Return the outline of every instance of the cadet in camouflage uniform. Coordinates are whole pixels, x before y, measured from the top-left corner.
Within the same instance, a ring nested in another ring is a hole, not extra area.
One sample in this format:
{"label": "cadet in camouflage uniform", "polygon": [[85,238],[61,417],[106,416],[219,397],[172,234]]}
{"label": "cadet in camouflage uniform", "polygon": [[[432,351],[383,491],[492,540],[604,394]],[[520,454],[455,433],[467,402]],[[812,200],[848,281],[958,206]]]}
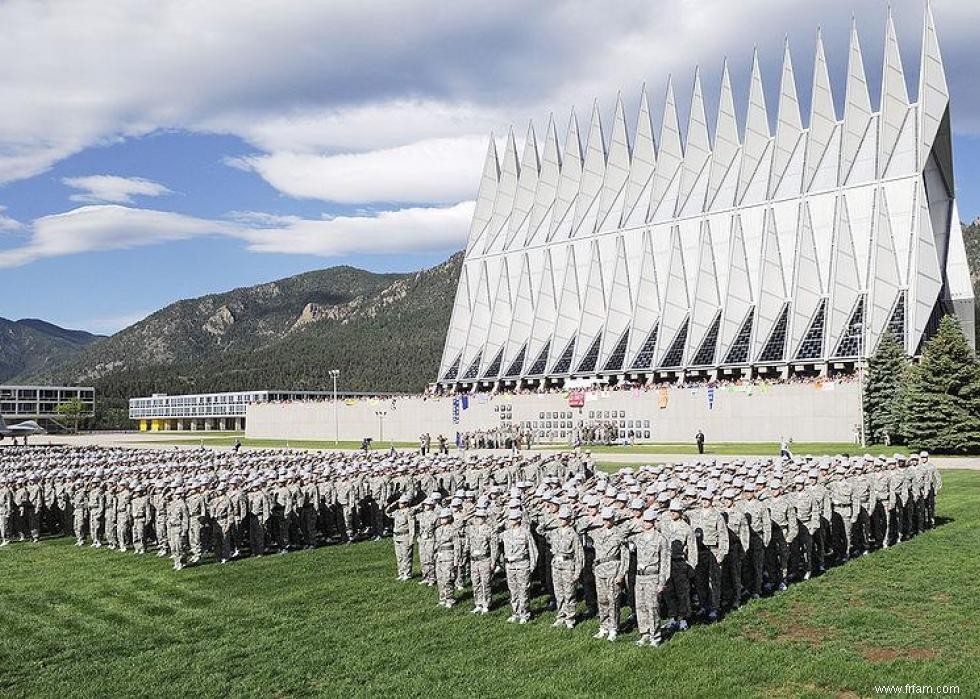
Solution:
{"label": "cadet in camouflage uniform", "polygon": [[620,593],[629,565],[629,553],[623,531],[615,525],[615,511],[610,507],[605,507],[601,513],[602,525],[590,531],[595,553],[595,559],[593,567],[596,589],[600,627],[594,638],[606,638],[611,641],[615,641],[619,631]]}
{"label": "cadet in camouflage uniform", "polygon": [[264,492],[260,483],[256,482],[251,487],[247,500],[248,506],[249,542],[251,555],[261,557],[265,552],[265,527],[270,515],[270,504],[268,496]]}
{"label": "cadet in camouflage uniform", "polygon": [[488,614],[491,599],[491,573],[496,569],[499,544],[497,530],[487,523],[488,514],[485,508],[477,507],[465,528],[466,547],[470,554],[471,576],[474,607],[471,613]]}
{"label": "cadet in camouflage uniform", "polygon": [[657,514],[655,510],[649,509],[642,514],[642,529],[631,536],[631,540],[635,547],[637,565],[635,599],[635,613],[640,637],[635,644],[657,646],[661,643],[660,598],[664,591],[670,576],[671,564],[670,543],[656,527]]}
{"label": "cadet in camouflage uniform", "polygon": [[799,528],[798,516],[793,506],[793,498],[783,493],[783,486],[780,480],[769,481],[769,489],[771,497],[766,501],[772,521],[770,544],[769,550],[771,555],[770,575],[768,588],[776,588],[782,591],[787,590],[790,547],[797,537]]}
{"label": "cadet in camouflage uniform", "polygon": [[551,553],[551,577],[553,582],[556,601],[557,616],[553,626],[558,627],[563,625],[569,629],[574,627],[576,619],[576,595],[577,585],[585,563],[585,555],[580,536],[572,524],[573,514],[570,506],[562,505],[557,513],[558,525],[547,530],[546,536]]}
{"label": "cadet in camouflage uniform", "polygon": [[105,500],[103,513],[104,527],[103,532],[108,548],[113,549],[117,547],[117,531],[116,527],[117,507],[117,495],[118,483],[110,486],[105,490]]}
{"label": "cadet in camouflage uniform", "polygon": [[523,522],[524,515],[520,510],[512,509],[508,515],[508,523],[500,537],[502,547],[511,607],[513,612],[507,621],[526,624],[531,618],[528,597],[531,573],[537,565],[538,553],[532,533]]}
{"label": "cadet in camouflage uniform", "polygon": [[688,628],[688,620],[691,615],[690,593],[691,587],[690,580],[692,571],[696,569],[698,562],[698,548],[694,531],[683,517],[684,506],[681,500],[675,498],[670,502],[669,519],[660,521],[661,530],[671,546],[671,573],[668,581],[665,600],[672,627],[682,632]]}
{"label": "cadet in camouflage uniform", "polygon": [[173,487],[167,503],[167,530],[169,549],[173,562],[173,568],[178,571],[182,569],[184,564],[184,546],[189,528],[190,514],[183,496],[183,489],[179,487]]}
{"label": "cadet in camouflage uniform", "polygon": [[397,579],[401,581],[411,580],[416,528],[415,518],[410,507],[411,503],[409,495],[403,494],[398,500],[386,509],[386,514],[393,519],[393,540],[396,559]]}
{"label": "cadet in camouflage uniform", "polygon": [[6,546],[10,543],[9,538],[10,534],[9,525],[14,509],[13,493],[5,482],[0,481],[0,546]]}
{"label": "cadet in camouflage uniform", "polygon": [[130,517],[132,532],[132,542],[136,554],[141,555],[146,553],[145,536],[148,520],[152,517],[152,509],[149,498],[146,494],[144,485],[140,483],[133,483],[132,488],[132,495],[130,501]]}
{"label": "cadet in camouflage uniform", "polygon": [[747,589],[752,599],[758,599],[763,592],[765,554],[771,538],[772,522],[767,506],[755,497],[756,488],[754,483],[749,483],[744,486],[743,499],[735,505],[749,525],[749,544],[746,550],[745,563],[743,567],[743,581],[747,576],[748,582],[743,584],[743,588]]}
{"label": "cadet in camouflage uniform", "polygon": [[846,473],[844,467],[839,467],[829,485],[828,490],[831,499],[832,509],[832,517],[833,547],[839,562],[843,562],[849,559],[851,550],[851,541],[853,528],[856,521],[858,508],[852,484],[846,477]]}
{"label": "cadet in camouflage uniform", "polygon": [[735,502],[738,492],[732,487],[722,492],[721,499],[722,513],[726,523],[729,543],[728,554],[723,561],[721,587],[723,594],[723,604],[726,610],[736,609],[740,604],[742,599],[742,571],[743,561],[750,544],[750,529],[748,521],[743,511],[735,506]]}
{"label": "cadet in camouflage uniform", "polygon": [[213,543],[215,555],[220,564],[225,564],[232,556],[234,532],[234,525],[236,518],[236,505],[228,494],[227,486],[219,484],[216,492],[209,505],[210,510],[213,521]]}
{"label": "cadet in camouflage uniform", "polygon": [[131,506],[132,494],[129,488],[126,484],[121,484],[116,497],[116,537],[118,545],[118,549],[124,553],[127,549],[127,544],[128,538],[132,525],[132,517]]}
{"label": "cadet in camouflage uniform", "polygon": [[200,561],[203,552],[202,537],[208,518],[206,491],[204,483],[199,483],[188,492],[185,502],[187,506],[189,518],[188,527],[188,539],[190,556],[189,563],[196,563]]}
{"label": "cadet in camouflage uniform", "polygon": [[437,586],[439,597],[438,603],[448,609],[455,605],[454,588],[456,570],[461,552],[461,543],[458,530],[453,521],[453,512],[448,508],[443,508],[439,513],[439,519],[435,531],[436,573]]}
{"label": "cadet in camouflage uniform", "polygon": [[87,513],[86,509],[88,497],[88,493],[86,489],[80,485],[76,485],[74,489],[71,493],[73,521],[73,529],[76,540],[76,546],[84,546],[85,534],[85,524],[87,517]]}
{"label": "cadet in camouflage uniform", "polygon": [[419,584],[431,586],[436,585],[435,558],[435,529],[438,522],[438,514],[435,509],[439,501],[439,493],[429,495],[415,511],[417,526],[420,565],[422,578]]}
{"label": "cadet in camouflage uniform", "polygon": [[317,512],[319,505],[319,491],[312,474],[307,474],[299,491],[297,503],[300,511],[300,521],[305,549],[314,549],[317,543],[317,533],[316,529],[317,517]]}
{"label": "cadet in camouflage uniform", "polygon": [[91,540],[91,546],[97,548],[101,548],[101,542],[100,537],[102,525],[102,518],[105,506],[105,498],[102,483],[94,483],[88,491],[88,496],[86,506],[86,510],[89,516],[89,533]]}
{"label": "cadet in camouflage uniform", "polygon": [[695,570],[695,584],[703,613],[709,621],[716,621],[721,607],[721,564],[728,554],[729,548],[729,538],[728,527],[722,513],[713,506],[713,493],[706,490],[700,494],[701,507],[691,509],[688,514],[690,526],[694,531],[697,543],[697,562]]}
{"label": "cadet in camouflage uniform", "polygon": [[155,537],[157,544],[157,557],[165,557],[169,555],[169,544],[167,536],[167,529],[166,525],[167,519],[166,514],[168,498],[168,494],[163,483],[159,483],[154,487],[150,498],[153,514],[153,525]]}

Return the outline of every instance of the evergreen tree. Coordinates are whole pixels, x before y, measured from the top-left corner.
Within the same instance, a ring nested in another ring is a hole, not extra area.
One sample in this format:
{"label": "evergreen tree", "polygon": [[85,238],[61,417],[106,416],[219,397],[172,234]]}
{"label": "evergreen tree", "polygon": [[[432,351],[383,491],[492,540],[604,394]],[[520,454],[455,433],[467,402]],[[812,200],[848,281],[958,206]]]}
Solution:
{"label": "evergreen tree", "polygon": [[911,372],[904,408],[904,432],[912,448],[944,453],[980,453],[980,363],[966,341],[956,320],[949,316],[943,316],[936,335],[926,343],[920,362]]}
{"label": "evergreen tree", "polygon": [[902,443],[902,411],[903,391],[907,377],[908,362],[901,345],[892,334],[886,332],[882,337],[875,354],[869,360],[865,377],[864,399],[865,427],[867,438],[874,443],[884,443],[886,433],[891,444]]}

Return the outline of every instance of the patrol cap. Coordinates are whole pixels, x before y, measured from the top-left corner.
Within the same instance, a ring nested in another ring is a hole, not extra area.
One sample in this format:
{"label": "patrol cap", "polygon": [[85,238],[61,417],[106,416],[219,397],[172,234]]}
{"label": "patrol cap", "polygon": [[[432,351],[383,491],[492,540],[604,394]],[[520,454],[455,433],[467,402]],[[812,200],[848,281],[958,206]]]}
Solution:
{"label": "patrol cap", "polygon": [[607,520],[612,520],[615,516],[615,510],[609,507],[606,507],[602,509],[601,515],[602,519]]}
{"label": "patrol cap", "polygon": [[632,500],[631,500],[629,505],[630,509],[635,510],[642,510],[646,508],[646,503],[641,499],[637,498]]}
{"label": "patrol cap", "polygon": [[453,514],[452,510],[444,507],[440,510],[439,515],[440,518],[452,518]]}
{"label": "patrol cap", "polygon": [[646,522],[655,522],[658,515],[656,509],[650,508],[644,511],[642,516],[642,520]]}
{"label": "patrol cap", "polygon": [[670,512],[682,512],[684,509],[684,505],[679,499],[675,499],[670,502]]}
{"label": "patrol cap", "polygon": [[399,503],[402,503],[407,504],[411,502],[411,498],[406,494],[403,494],[403,495],[399,497]]}
{"label": "patrol cap", "polygon": [[518,520],[522,518],[522,514],[521,510],[517,509],[511,509],[508,514],[508,520]]}
{"label": "patrol cap", "polygon": [[666,491],[661,491],[657,497],[657,501],[661,503],[669,503],[671,499],[669,493]]}
{"label": "patrol cap", "polygon": [[571,509],[566,505],[562,505],[559,509],[558,514],[558,518],[566,520],[571,519],[572,515]]}
{"label": "patrol cap", "polygon": [[474,512],[474,516],[481,518],[486,518],[488,514],[486,508],[477,508]]}

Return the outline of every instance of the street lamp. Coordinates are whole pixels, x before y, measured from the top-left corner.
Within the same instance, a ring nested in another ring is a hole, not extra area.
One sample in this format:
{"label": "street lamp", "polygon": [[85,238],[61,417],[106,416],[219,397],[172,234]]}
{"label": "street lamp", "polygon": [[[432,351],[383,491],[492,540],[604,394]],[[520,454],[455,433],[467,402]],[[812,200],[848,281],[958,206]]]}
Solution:
{"label": "street lamp", "polygon": [[383,442],[383,421],[387,414],[387,411],[381,410],[376,410],[375,413],[379,420],[379,442]]}
{"label": "street lamp", "polygon": [[340,373],[339,369],[333,369],[328,372],[333,382],[333,398],[334,406],[335,428],[335,446],[339,446],[339,411],[337,389],[337,384]]}

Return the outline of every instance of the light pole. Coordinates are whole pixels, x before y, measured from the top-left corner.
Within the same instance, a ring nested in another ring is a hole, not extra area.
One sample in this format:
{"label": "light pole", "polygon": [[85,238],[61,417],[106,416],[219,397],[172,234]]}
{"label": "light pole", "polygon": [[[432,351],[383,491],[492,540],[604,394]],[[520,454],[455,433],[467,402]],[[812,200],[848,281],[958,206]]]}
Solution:
{"label": "light pole", "polygon": [[379,442],[383,442],[383,421],[387,414],[387,411],[382,410],[378,410],[374,412],[379,417]]}
{"label": "light pole", "polygon": [[328,372],[333,382],[333,398],[334,406],[335,428],[335,446],[339,446],[339,412],[337,388],[338,380],[340,373],[339,369],[333,369]]}

